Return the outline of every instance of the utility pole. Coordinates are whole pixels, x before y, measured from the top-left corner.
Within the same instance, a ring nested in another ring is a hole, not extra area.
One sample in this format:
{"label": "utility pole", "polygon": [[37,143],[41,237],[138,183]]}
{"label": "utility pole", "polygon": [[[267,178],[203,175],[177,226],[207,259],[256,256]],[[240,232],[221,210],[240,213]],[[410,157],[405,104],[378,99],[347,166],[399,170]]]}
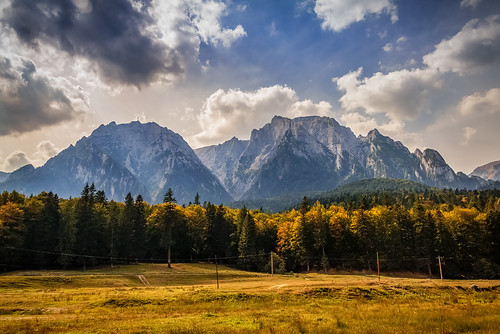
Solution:
{"label": "utility pole", "polygon": [[380,283],[380,274],[379,259],[379,254],[378,252],[376,253],[377,259],[377,265],[378,279]]}
{"label": "utility pole", "polygon": [[441,256],[438,256],[439,266],[440,272],[440,276],[441,280],[443,280],[442,267],[441,260]]}
{"label": "utility pole", "polygon": [[219,279],[218,270],[217,261],[217,257],[215,254],[215,261],[216,275],[217,285],[217,289],[219,289]]}
{"label": "utility pole", "polygon": [[273,276],[274,269],[273,264],[273,253],[271,250],[270,260],[271,272],[271,276]]}

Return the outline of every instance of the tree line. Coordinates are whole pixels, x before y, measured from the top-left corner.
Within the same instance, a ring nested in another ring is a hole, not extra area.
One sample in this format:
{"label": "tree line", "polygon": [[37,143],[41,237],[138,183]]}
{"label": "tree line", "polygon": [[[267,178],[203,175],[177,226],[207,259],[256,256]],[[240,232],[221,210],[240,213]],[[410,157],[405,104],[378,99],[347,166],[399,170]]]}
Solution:
{"label": "tree line", "polygon": [[382,270],[403,270],[439,273],[437,256],[443,258],[444,270],[448,277],[498,277],[500,272],[500,193],[496,190],[481,191],[449,190],[400,194],[379,193],[367,195],[347,196],[333,203],[325,204],[318,201],[311,204],[306,198],[295,208],[279,213],[272,213],[200,202],[200,197],[196,195],[193,202],[183,206],[177,204],[171,188],[164,196],[164,203],[152,205],[144,201],[140,194],[134,198],[129,192],[123,202],[108,201],[104,192],[96,190],[93,184],[84,187],[79,198],[61,199],[51,191],[28,197],[14,191],[0,193],[0,265],[3,270],[27,268],[85,268],[89,266],[147,261],[173,262],[206,261],[215,257],[248,270],[269,271],[270,253],[273,258],[276,272],[337,269],[342,270],[375,270],[377,252]]}

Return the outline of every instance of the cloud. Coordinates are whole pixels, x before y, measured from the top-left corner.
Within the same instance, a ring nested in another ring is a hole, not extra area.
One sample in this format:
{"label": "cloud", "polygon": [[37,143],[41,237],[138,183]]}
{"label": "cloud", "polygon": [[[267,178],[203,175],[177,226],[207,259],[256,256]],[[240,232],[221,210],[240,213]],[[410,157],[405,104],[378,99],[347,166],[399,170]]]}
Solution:
{"label": "cloud", "polygon": [[407,41],[407,37],[405,36],[400,36],[396,41],[396,45],[395,45],[392,43],[387,43],[383,48],[384,51],[386,52],[390,52],[394,50],[401,51],[402,49],[401,43],[402,44],[403,44]]}
{"label": "cloud", "polygon": [[445,72],[454,72],[462,75],[467,73],[484,72],[491,68],[497,68],[500,64],[500,15],[495,15],[483,20],[474,19],[465,24],[461,31],[448,40],[441,41],[436,47],[435,51],[423,57],[424,63],[430,67]]}
{"label": "cloud", "polygon": [[[414,120],[434,103],[438,104],[437,95],[444,85],[449,85],[449,76],[444,75],[451,72],[460,75],[488,70],[488,74],[496,72],[500,61],[500,16],[492,16],[484,20],[470,20],[455,36],[436,45],[435,51],[423,57],[423,67],[418,69],[392,71],[384,74],[379,72],[367,77],[361,78],[362,68],[348,73],[338,78],[332,78],[339,90],[345,93],[339,100],[343,109],[348,112],[366,113],[368,115],[385,115],[390,122],[404,122]],[[463,98],[458,107],[459,111],[464,115],[485,110],[493,112],[499,109],[500,99],[499,89],[495,88],[482,95],[478,93]],[[395,49],[395,45],[400,45],[408,40],[403,36],[397,39],[395,44],[389,43],[383,49],[388,52]],[[366,120],[360,120],[363,125],[371,124]]]}
{"label": "cloud", "polygon": [[28,0],[13,0],[10,7],[5,9],[2,22],[12,28],[23,42],[33,48],[41,49],[47,45],[61,50],[72,57],[86,59],[91,63],[103,80],[109,84],[145,86],[155,82],[170,82],[182,76],[188,64],[197,60],[200,43],[229,46],[237,39],[245,35],[244,29],[239,25],[233,29],[221,28],[220,19],[225,13],[226,6],[223,2],[195,0],[148,1],[120,0],[93,1],[85,0],[63,0],[59,1],[45,0],[32,1]]}
{"label": "cloud", "polygon": [[464,139],[461,143],[462,146],[467,146],[472,137],[477,133],[477,129],[475,128],[469,127],[465,127],[464,129],[464,133],[463,135]]}
{"label": "cloud", "polygon": [[322,27],[325,30],[329,29],[337,32],[341,31],[353,23],[363,21],[368,15],[375,14],[390,14],[392,23],[398,21],[397,11],[397,7],[393,4],[391,0],[354,0],[350,1],[340,0],[316,0],[316,4],[314,10],[319,18],[323,20]]}
{"label": "cloud", "polygon": [[68,81],[59,77],[50,77],[38,71],[34,63],[29,59],[17,57],[9,58],[0,55],[0,136],[31,131],[50,125],[73,119],[88,109],[88,99],[85,93],[80,87],[74,86]]}
{"label": "cloud", "polygon": [[299,100],[294,90],[285,86],[276,85],[269,87],[261,88],[255,91],[247,92],[231,89],[227,91],[219,90],[214,93],[207,99],[199,116],[199,124],[203,130],[192,139],[199,145],[204,145],[221,142],[235,136],[246,138],[252,129],[260,127],[268,123],[272,116],[277,115],[292,117],[311,115],[332,116],[331,105],[323,101],[316,104],[309,100]]}
{"label": "cloud", "polygon": [[470,7],[475,8],[480,4],[482,0],[462,0],[460,4],[460,6],[464,8],[466,7]]}
{"label": "cloud", "polygon": [[17,150],[8,155],[3,164],[3,170],[7,172],[11,172],[19,168],[28,164],[30,164],[30,160],[27,158],[26,154],[22,151]]}
{"label": "cloud", "polygon": [[370,77],[360,78],[362,71],[362,67],[355,72],[351,72],[339,78],[334,78],[332,82],[336,82],[338,89],[345,92],[343,96],[339,99],[343,108],[348,111],[354,111],[359,108],[363,109],[367,114],[384,114],[391,119],[400,121],[416,118],[423,109],[427,101],[428,95],[431,90],[440,88],[439,76],[437,72],[432,70],[420,70],[422,69],[396,71],[385,74],[379,72]]}
{"label": "cloud", "polygon": [[463,115],[472,115],[470,114],[478,115],[486,113],[500,113],[500,88],[494,88],[489,90],[484,94],[477,93],[464,97],[459,104],[458,107],[459,112]]}
{"label": "cloud", "polygon": [[33,155],[33,159],[31,159],[31,163],[36,166],[39,166],[44,164],[47,160],[56,155],[60,152],[60,149],[56,147],[53,143],[47,140],[40,142],[37,146],[37,150]]}
{"label": "cloud", "polygon": [[61,151],[51,142],[47,140],[41,142],[37,145],[37,149],[30,159],[27,154],[23,151],[17,150],[9,154],[3,163],[2,168],[4,171],[11,172],[17,169],[26,165],[31,164],[35,166],[40,166],[44,164],[47,160],[56,155]]}
{"label": "cloud", "polygon": [[384,51],[386,52],[390,52],[392,51],[394,47],[392,43],[387,43],[383,48]]}
{"label": "cloud", "polygon": [[342,124],[349,127],[356,135],[365,135],[370,131],[376,128],[385,135],[389,136],[394,139],[402,141],[411,148],[415,148],[422,145],[421,137],[416,133],[405,130],[405,123],[400,121],[393,120],[383,123],[378,122],[375,118],[364,115],[358,112],[348,112],[350,113],[345,113],[339,118]]}

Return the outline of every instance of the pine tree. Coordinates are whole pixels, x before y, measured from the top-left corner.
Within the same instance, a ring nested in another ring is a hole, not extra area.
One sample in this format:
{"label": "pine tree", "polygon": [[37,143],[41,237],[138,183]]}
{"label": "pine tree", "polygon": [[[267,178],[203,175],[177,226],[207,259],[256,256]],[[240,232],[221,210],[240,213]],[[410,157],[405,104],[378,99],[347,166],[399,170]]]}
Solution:
{"label": "pine tree", "polygon": [[238,241],[239,264],[244,266],[246,269],[250,269],[255,260],[252,256],[256,255],[255,238],[256,240],[256,226],[253,218],[249,211],[244,207],[240,211],[238,218],[239,242]]}
{"label": "pine tree", "polygon": [[139,194],[136,198],[134,205],[135,211],[134,209],[133,230],[134,231],[133,238],[133,242],[134,246],[132,255],[139,258],[145,256],[146,244],[146,221],[145,202],[143,201],[143,197]]}
{"label": "pine tree", "polygon": [[176,203],[176,199],[173,196],[173,192],[172,188],[169,188],[165,194],[164,196],[163,203]]}
{"label": "pine tree", "polygon": [[118,253],[120,257],[128,259],[133,256],[134,246],[135,246],[133,238],[134,234],[134,226],[135,210],[134,201],[132,196],[130,192],[125,196],[125,206],[122,211],[120,217],[119,223],[118,246]]}

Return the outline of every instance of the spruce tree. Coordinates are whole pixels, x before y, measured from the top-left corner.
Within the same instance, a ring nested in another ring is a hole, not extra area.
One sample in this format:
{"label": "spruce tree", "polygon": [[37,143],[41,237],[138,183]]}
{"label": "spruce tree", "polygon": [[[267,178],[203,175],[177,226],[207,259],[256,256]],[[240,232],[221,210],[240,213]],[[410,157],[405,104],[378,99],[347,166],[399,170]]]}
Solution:
{"label": "spruce tree", "polygon": [[165,194],[164,196],[163,203],[175,203],[177,202],[175,198],[173,196],[173,192],[172,188],[169,188]]}

